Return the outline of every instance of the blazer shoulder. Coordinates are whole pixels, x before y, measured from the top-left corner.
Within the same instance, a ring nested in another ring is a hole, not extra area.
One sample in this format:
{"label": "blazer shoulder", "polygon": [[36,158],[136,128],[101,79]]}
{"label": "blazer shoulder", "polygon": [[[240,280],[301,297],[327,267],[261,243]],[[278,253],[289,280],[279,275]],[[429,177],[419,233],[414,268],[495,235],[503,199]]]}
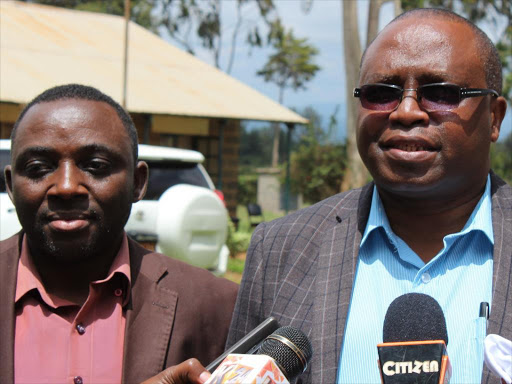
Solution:
{"label": "blazer shoulder", "polygon": [[373,190],[373,183],[369,183],[361,188],[351,190],[334,195],[313,205],[272,221],[263,223],[258,226],[255,231],[256,237],[263,236],[263,233],[278,233],[283,230],[287,231],[291,228],[297,229],[301,232],[310,230],[318,234],[349,218],[354,218],[356,223],[362,219],[367,218],[371,203],[371,198]]}
{"label": "blazer shoulder", "polygon": [[0,255],[3,255],[7,253],[19,254],[20,247],[21,233],[22,232],[20,232],[4,240],[0,241]]}

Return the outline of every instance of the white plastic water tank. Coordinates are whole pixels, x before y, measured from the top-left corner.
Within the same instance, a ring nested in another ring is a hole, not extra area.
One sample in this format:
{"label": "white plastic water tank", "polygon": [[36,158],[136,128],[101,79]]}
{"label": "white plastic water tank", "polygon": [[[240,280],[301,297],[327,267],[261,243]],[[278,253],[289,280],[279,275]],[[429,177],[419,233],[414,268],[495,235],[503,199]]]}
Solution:
{"label": "white plastic water tank", "polygon": [[203,268],[217,268],[219,253],[226,240],[227,232],[227,212],[221,200],[209,189],[190,185],[180,184],[168,189],[160,198],[158,202],[158,212],[156,224],[156,231],[158,239],[156,250],[165,254]]}

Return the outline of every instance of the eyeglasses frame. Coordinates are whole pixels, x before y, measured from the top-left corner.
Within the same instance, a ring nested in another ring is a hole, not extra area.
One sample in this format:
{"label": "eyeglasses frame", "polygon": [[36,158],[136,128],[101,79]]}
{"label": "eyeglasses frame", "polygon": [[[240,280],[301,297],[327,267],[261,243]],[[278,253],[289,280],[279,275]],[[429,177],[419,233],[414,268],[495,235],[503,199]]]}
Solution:
{"label": "eyeglasses frame", "polygon": [[[382,86],[399,90],[401,91],[400,98],[398,103],[396,107],[388,111],[382,110],[378,111],[385,112],[391,112],[397,109],[403,100],[405,91],[415,91],[418,95],[418,91],[426,87],[433,86],[449,86],[453,87],[458,88],[459,92],[459,100],[457,104],[458,105],[453,108],[457,108],[462,100],[466,98],[476,97],[483,96],[490,94],[494,97],[499,97],[499,93],[494,90],[490,89],[472,88],[466,88],[458,86],[458,85],[446,82],[441,83],[437,83],[425,84],[420,86],[416,88],[407,88],[405,89],[397,85],[381,83],[376,83],[366,84],[361,87],[354,88],[353,92],[353,96],[360,99],[362,87],[367,86]],[[420,102],[420,99],[417,99],[418,103]]]}

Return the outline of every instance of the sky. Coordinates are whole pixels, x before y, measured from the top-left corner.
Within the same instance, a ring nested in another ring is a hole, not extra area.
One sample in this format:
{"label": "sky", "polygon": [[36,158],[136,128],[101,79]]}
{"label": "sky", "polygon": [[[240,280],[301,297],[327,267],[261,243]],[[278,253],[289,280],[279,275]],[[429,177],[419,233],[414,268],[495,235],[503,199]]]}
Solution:
{"label": "sky", "polygon": [[[320,51],[314,62],[322,68],[308,85],[306,90],[294,91],[290,89],[285,91],[283,104],[300,112],[307,106],[311,106],[319,112],[326,126],[333,111],[339,106],[337,115],[338,125],[334,139],[343,140],[345,136],[345,81],[341,23],[342,13],[340,0],[274,0],[283,23],[288,28],[292,28],[296,37],[305,38]],[[258,11],[254,3],[246,6],[243,12],[245,22],[238,37],[235,61],[230,75],[274,100],[278,101],[278,89],[276,85],[264,82],[262,77],[256,75],[257,71],[262,68],[271,52],[270,48],[256,48],[251,50],[245,42],[246,29],[254,26],[258,19]],[[221,69],[226,68],[231,34],[235,26],[236,14],[236,0],[223,0],[221,6],[223,42],[220,64]],[[368,11],[369,0],[358,0],[360,38],[363,46],[366,39],[366,22]],[[379,19],[379,30],[394,18],[394,6],[390,1],[382,6]],[[502,30],[506,27],[506,23],[502,23],[495,27],[485,22],[479,25],[488,34],[492,41],[496,42]],[[510,104],[506,118],[502,126],[500,137],[502,139],[512,132],[512,115]],[[213,65],[213,59],[211,53],[201,48],[196,41],[196,56]],[[303,8],[307,3],[312,4],[308,13],[304,12]],[[252,122],[248,128],[256,128],[261,125]],[[168,39],[173,45],[180,46]]]}

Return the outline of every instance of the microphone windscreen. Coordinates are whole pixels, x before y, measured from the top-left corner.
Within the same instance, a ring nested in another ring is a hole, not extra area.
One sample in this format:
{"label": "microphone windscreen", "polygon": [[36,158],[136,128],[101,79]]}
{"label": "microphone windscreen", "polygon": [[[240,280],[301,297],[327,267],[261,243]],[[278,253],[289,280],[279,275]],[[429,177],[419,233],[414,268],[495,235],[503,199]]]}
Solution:
{"label": "microphone windscreen", "polygon": [[308,363],[312,356],[313,352],[311,344],[306,335],[301,331],[292,327],[286,326],[278,329],[264,340],[258,352],[258,353],[272,357],[280,368],[282,372],[290,381],[295,377],[305,371]]}
{"label": "microphone windscreen", "polygon": [[444,340],[446,345],[448,345],[448,338],[445,318],[442,309],[439,304],[435,299],[428,295],[417,293],[410,293],[398,297],[391,303],[385,317],[383,331],[383,340],[385,343],[394,342],[415,341],[436,340]]}

